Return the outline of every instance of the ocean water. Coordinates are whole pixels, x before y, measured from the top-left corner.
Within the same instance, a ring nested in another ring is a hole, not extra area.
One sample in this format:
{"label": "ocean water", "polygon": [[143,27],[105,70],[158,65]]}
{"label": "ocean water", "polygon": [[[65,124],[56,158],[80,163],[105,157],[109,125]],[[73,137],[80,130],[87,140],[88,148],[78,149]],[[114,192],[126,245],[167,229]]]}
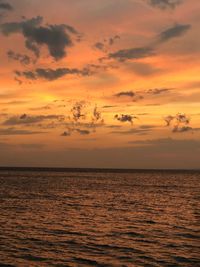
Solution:
{"label": "ocean water", "polygon": [[200,238],[199,234],[200,196],[200,172],[168,172],[160,171],[124,173],[70,172],[38,172],[0,171],[0,266],[112,266],[176,266],[195,267],[200,266]]}

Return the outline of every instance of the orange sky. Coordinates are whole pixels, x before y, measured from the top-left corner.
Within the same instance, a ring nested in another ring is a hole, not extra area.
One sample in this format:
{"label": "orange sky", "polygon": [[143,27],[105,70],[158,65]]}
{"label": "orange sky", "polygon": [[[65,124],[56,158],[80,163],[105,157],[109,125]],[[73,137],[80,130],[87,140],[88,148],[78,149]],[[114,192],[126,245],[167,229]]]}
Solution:
{"label": "orange sky", "polygon": [[199,168],[200,156],[200,40],[199,32],[200,24],[200,4],[199,0],[90,0],[42,0],[0,0],[0,28],[1,48],[0,75],[1,79],[0,106],[0,166],[52,166],[75,167],[149,168]]}

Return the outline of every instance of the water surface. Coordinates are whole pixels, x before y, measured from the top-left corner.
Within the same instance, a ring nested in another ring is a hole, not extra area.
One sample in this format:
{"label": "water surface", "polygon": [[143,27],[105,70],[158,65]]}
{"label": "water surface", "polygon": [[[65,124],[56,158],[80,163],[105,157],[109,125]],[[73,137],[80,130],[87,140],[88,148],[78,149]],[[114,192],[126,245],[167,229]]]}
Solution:
{"label": "water surface", "polygon": [[200,246],[199,230],[200,196],[200,172],[135,172],[131,173],[89,172],[36,172],[0,171],[0,266],[118,266],[176,266],[195,267],[200,266],[199,256]]}

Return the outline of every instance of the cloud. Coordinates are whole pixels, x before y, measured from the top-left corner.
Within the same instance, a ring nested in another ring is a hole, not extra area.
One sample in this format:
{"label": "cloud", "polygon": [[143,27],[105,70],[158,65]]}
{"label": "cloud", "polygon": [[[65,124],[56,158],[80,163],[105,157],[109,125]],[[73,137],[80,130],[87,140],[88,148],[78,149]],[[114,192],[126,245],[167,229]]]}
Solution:
{"label": "cloud", "polygon": [[143,96],[140,95],[132,91],[124,91],[120,92],[114,95],[114,96],[119,98],[126,97],[131,98],[133,102],[134,101],[135,101],[143,99]]}
{"label": "cloud", "polygon": [[153,55],[155,55],[153,48],[149,47],[137,47],[139,48],[134,48],[119,50],[117,52],[111,53],[108,56],[108,58],[113,59],[120,61],[124,62],[122,61],[130,60],[139,59],[152,56]]}
{"label": "cloud", "polygon": [[69,131],[64,131],[61,135],[61,136],[66,137],[71,136],[71,132]]}
{"label": "cloud", "polygon": [[147,0],[149,4],[153,6],[153,7],[157,7],[161,9],[166,9],[168,8],[173,9],[177,7],[175,6],[177,6],[183,1],[181,0]]}
{"label": "cloud", "polygon": [[99,50],[103,51],[105,47],[105,44],[101,42],[98,42],[94,44],[94,47]]}
{"label": "cloud", "polygon": [[42,23],[43,19],[41,16],[37,16],[37,17],[31,19],[20,21],[22,22],[10,22],[2,24],[1,24],[0,28],[2,32],[5,36],[8,36],[15,33],[23,33],[24,28],[35,28],[39,26]]}
{"label": "cloud", "polygon": [[77,132],[81,135],[89,135],[90,133],[90,131],[88,130],[76,129],[76,133]]}
{"label": "cloud", "polygon": [[67,137],[71,136],[72,133],[76,132],[80,134],[81,135],[89,135],[91,132],[88,130],[77,128],[69,128],[68,130],[63,132],[61,135],[63,137]]}
{"label": "cloud", "polygon": [[143,99],[148,95],[160,95],[168,92],[172,90],[171,88],[152,88],[154,89],[149,89],[136,92],[130,91],[122,91],[114,95],[114,96],[119,98],[126,97],[130,98],[134,101],[142,100]]}
{"label": "cloud", "polygon": [[146,135],[150,132],[151,132],[154,127],[155,129],[155,126],[146,125],[142,125],[144,126],[140,126],[139,128],[128,129],[130,130],[124,131],[112,131],[111,134],[127,135]]}
{"label": "cloud", "polygon": [[25,42],[26,48],[30,50],[34,53],[36,57],[40,57],[40,46],[45,45],[48,49],[50,55],[56,60],[60,60],[66,56],[66,48],[73,45],[71,34],[78,34],[76,30],[72,27],[68,25],[64,24],[56,25],[41,26],[43,18],[39,16],[28,20],[24,20],[20,22],[14,22],[6,23],[1,25],[1,30],[4,35],[9,35],[15,33],[21,33],[25,38]]}
{"label": "cloud", "polygon": [[133,120],[138,117],[131,115],[127,114],[123,114],[119,115],[117,113],[114,118],[121,122],[131,122],[129,123],[133,124]]}
{"label": "cloud", "polygon": [[18,129],[11,127],[12,128],[0,129],[0,135],[10,136],[11,135],[29,135],[40,134],[44,134],[45,132],[36,131],[32,131],[28,130]]}
{"label": "cloud", "polygon": [[16,61],[19,61],[21,64],[25,65],[29,65],[31,62],[31,60],[29,56],[20,54],[21,53],[15,53],[15,52],[11,50],[10,49],[7,53],[8,58],[12,59]]}
{"label": "cloud", "polygon": [[136,94],[132,91],[127,91],[123,92],[120,92],[114,95],[117,97],[124,97],[122,96],[134,97],[135,95]]}
{"label": "cloud", "polygon": [[158,73],[162,72],[162,69],[158,68],[153,65],[148,63],[138,62],[132,62],[128,61],[130,62],[126,62],[125,67],[127,69],[130,71],[132,71],[136,74],[140,76],[145,76],[156,75],[154,74]]}
{"label": "cloud", "polygon": [[55,69],[47,68],[37,68],[36,70],[32,71],[15,71],[15,74],[19,77],[23,77],[27,79],[34,80],[40,79],[44,79],[48,81],[51,81],[56,80],[64,76],[69,75],[76,75],[87,76],[91,75],[91,73],[89,69],[85,68],[81,69],[73,68],[72,69],[68,68],[59,68]]}
{"label": "cloud", "polygon": [[33,124],[42,122],[48,120],[56,120],[60,121],[64,120],[64,116],[62,115],[37,115],[35,116],[24,114],[20,116],[14,116],[9,118],[5,121],[4,121],[3,125],[20,125]]}
{"label": "cloud", "polygon": [[120,39],[120,36],[119,35],[115,35],[115,36],[108,38],[106,38],[102,41],[104,42],[97,42],[94,44],[94,48],[95,48],[101,51],[106,52],[109,48],[109,47],[114,45],[116,41]]}
{"label": "cloud", "polygon": [[160,94],[168,92],[172,90],[171,88],[156,88],[152,89],[148,89],[146,92],[148,94],[156,95],[160,95]]}
{"label": "cloud", "polygon": [[169,116],[164,117],[165,123],[166,121],[167,126],[170,126],[172,121],[173,121],[175,117],[171,115],[167,115]]}
{"label": "cloud", "polygon": [[184,35],[187,31],[191,29],[191,25],[187,24],[176,24],[176,25],[160,33],[159,38],[159,42],[165,42],[174,38],[180,37]]}
{"label": "cloud", "polygon": [[193,130],[193,128],[188,126],[179,127],[177,124],[176,127],[175,125],[172,131],[175,133],[181,133],[191,131]]}
{"label": "cloud", "polygon": [[179,113],[174,116],[170,115],[167,116],[163,118],[167,124],[167,126],[171,126],[172,122],[173,124],[172,132],[175,133],[180,133],[187,132],[193,130],[193,128],[188,126],[190,123],[190,119],[187,115],[182,113]]}
{"label": "cloud", "polygon": [[13,7],[8,3],[7,3],[0,1],[0,10],[8,11],[12,11],[13,9]]}

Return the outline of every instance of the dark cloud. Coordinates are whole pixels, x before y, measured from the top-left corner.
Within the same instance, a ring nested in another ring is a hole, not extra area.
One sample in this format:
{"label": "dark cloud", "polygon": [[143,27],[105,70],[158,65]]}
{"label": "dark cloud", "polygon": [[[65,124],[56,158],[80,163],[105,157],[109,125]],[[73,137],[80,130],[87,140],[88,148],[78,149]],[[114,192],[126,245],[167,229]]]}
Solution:
{"label": "dark cloud", "polygon": [[175,118],[176,118],[177,122],[178,123],[182,123],[186,124],[186,125],[190,123],[190,119],[186,114],[178,113]]}
{"label": "dark cloud", "polygon": [[148,130],[136,129],[129,129],[131,130],[123,131],[112,131],[111,134],[128,135],[147,135],[149,131]]}
{"label": "dark cloud", "polygon": [[71,110],[72,116],[73,121],[77,122],[78,121],[81,119],[85,119],[86,118],[86,114],[84,110],[85,106],[85,102],[81,101],[80,102],[76,102],[73,106]]}
{"label": "dark cloud", "polygon": [[143,99],[144,97],[132,91],[123,91],[121,92],[120,92],[114,95],[114,96],[119,98],[126,97],[127,97],[131,98],[132,101],[137,101]]}
{"label": "dark cloud", "polygon": [[172,90],[171,88],[153,88],[155,89],[150,89],[146,91],[148,93],[146,94],[160,95],[160,94],[168,92]]}
{"label": "dark cloud", "polygon": [[38,115],[36,116],[24,114],[20,116],[14,116],[9,118],[5,121],[4,121],[3,125],[20,125],[33,124],[42,122],[48,120],[55,120],[62,121],[64,120],[64,116],[62,115]]}
{"label": "dark cloud", "polygon": [[0,135],[10,136],[11,135],[27,135],[40,134],[44,134],[45,132],[36,131],[32,131],[28,130],[20,129],[13,128],[11,127],[12,128],[0,129]]}
{"label": "dark cloud", "polygon": [[157,7],[163,9],[171,8],[172,9],[176,8],[176,6],[180,4],[183,1],[181,0],[147,0],[148,3],[154,7]]}
{"label": "dark cloud", "polygon": [[167,124],[167,126],[171,126],[172,124],[172,132],[174,133],[178,133],[187,132],[192,130],[192,127],[188,126],[190,123],[190,119],[188,115],[181,113],[179,113],[174,116],[170,115],[169,115],[163,118]]}
{"label": "dark cloud", "polygon": [[94,48],[98,49],[99,50],[105,52],[108,50],[110,46],[114,45],[117,40],[121,38],[120,37],[119,35],[115,35],[115,36],[108,38],[105,39],[101,42],[97,42],[94,44]]}
{"label": "dark cloud", "polygon": [[122,62],[128,60],[140,59],[142,58],[149,57],[155,54],[153,48],[149,47],[139,47],[137,48],[133,48],[120,50],[116,52],[108,54],[108,58],[113,59],[115,59]]}
{"label": "dark cloud", "polygon": [[31,19],[20,21],[22,22],[11,22],[5,23],[0,26],[1,32],[6,36],[8,36],[15,33],[23,33],[23,29],[26,28],[36,28],[42,23],[43,19],[42,17],[38,16],[36,17]]}
{"label": "dark cloud", "polygon": [[76,132],[77,132],[81,135],[89,135],[90,133],[90,131],[89,130],[77,129],[76,128]]}
{"label": "dark cloud", "polygon": [[13,7],[8,3],[0,1],[0,10],[7,11],[12,11],[13,9]]}
{"label": "dark cloud", "polygon": [[119,107],[115,105],[106,105],[101,108],[107,109]]}
{"label": "dark cloud", "polygon": [[124,97],[122,96],[134,97],[135,95],[136,94],[132,91],[127,91],[123,92],[120,92],[114,95],[117,97]]}
{"label": "dark cloud", "polygon": [[191,131],[193,130],[193,128],[188,126],[179,127],[177,124],[176,127],[175,125],[172,131],[175,133],[181,133]]}
{"label": "dark cloud", "polygon": [[97,106],[95,106],[92,113],[92,121],[91,126],[94,126],[95,128],[96,124],[100,124],[98,123],[102,124],[104,123],[104,119],[102,118],[102,114],[100,110],[99,110]]}
{"label": "dark cloud", "polygon": [[40,68],[35,69],[37,70],[31,71],[15,71],[15,74],[19,77],[20,77],[32,80],[43,79],[50,81],[56,80],[64,76],[69,75],[76,75],[87,76],[91,75],[91,74],[90,70],[86,68],[81,69],[71,68],[73,69],[67,68],[59,68],[55,69],[47,68],[48,69]]}
{"label": "dark cloud", "polygon": [[132,128],[126,131],[116,131],[110,132],[113,134],[128,135],[146,135],[150,132],[155,128],[157,127],[153,125],[141,125],[140,127],[136,128]]}
{"label": "dark cloud", "polygon": [[66,137],[71,136],[71,132],[69,131],[64,131],[61,135],[61,136]]}
{"label": "dark cloud", "polygon": [[151,89],[143,90],[135,92],[131,91],[123,91],[116,94],[114,96],[119,98],[126,97],[130,98],[132,101],[136,101],[144,99],[144,98],[150,96],[148,95],[154,96],[168,93],[172,90],[174,90],[171,88],[155,88]]}
{"label": "dark cloud", "polygon": [[29,65],[31,62],[31,60],[29,56],[18,53],[13,52],[15,51],[9,50],[7,53],[8,58],[12,59],[16,61],[18,61],[22,64],[25,65]]}
{"label": "dark cloud", "polygon": [[81,135],[89,135],[91,132],[89,130],[77,128],[69,128],[68,130],[63,132],[61,135],[63,137],[67,137],[71,136],[72,133],[76,132],[80,134]]}
{"label": "dark cloud", "polygon": [[[35,73],[31,71],[25,71],[21,72],[19,71],[15,71],[16,76],[20,77],[24,77],[24,78],[32,80],[36,80],[37,78]],[[17,81],[21,82],[20,79],[19,81],[17,77],[16,79]]]}
{"label": "dark cloud", "polygon": [[101,42],[98,42],[94,44],[94,47],[99,50],[103,51],[105,47],[105,44]]}
{"label": "dark cloud", "polygon": [[164,117],[164,119],[166,123],[167,126],[170,126],[172,121],[173,121],[175,117],[171,115],[167,115],[169,116]]}
{"label": "dark cloud", "polygon": [[127,114],[123,114],[119,115],[117,113],[114,118],[121,122],[131,122],[129,123],[133,124],[133,120],[138,117],[135,117],[137,116]]}
{"label": "dark cloud", "polygon": [[55,25],[41,26],[43,18],[39,16],[28,20],[24,20],[20,22],[16,22],[6,23],[1,25],[1,30],[4,35],[9,35],[14,33],[21,32],[25,39],[25,43],[26,47],[34,53],[37,58],[40,54],[40,46],[47,46],[50,55],[56,60],[60,60],[66,56],[66,48],[73,45],[72,39],[70,34],[78,34],[76,30],[72,27],[68,25],[63,24],[59,25]]}
{"label": "dark cloud", "polygon": [[187,24],[176,24],[176,25],[160,33],[159,37],[159,41],[161,42],[165,42],[171,39],[175,38],[180,37],[185,34],[189,29],[190,31],[191,25]]}

